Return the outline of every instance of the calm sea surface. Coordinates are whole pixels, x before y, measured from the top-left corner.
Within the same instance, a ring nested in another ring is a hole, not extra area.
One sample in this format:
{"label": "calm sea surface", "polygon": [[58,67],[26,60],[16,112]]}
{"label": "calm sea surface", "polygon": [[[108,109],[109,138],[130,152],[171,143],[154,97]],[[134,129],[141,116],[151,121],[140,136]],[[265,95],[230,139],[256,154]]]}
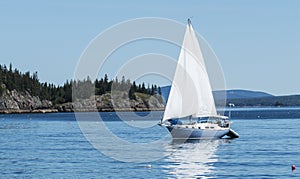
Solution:
{"label": "calm sea surface", "polygon": [[[278,110],[270,109],[259,109],[237,110],[233,113],[232,128],[240,134],[240,138],[232,140],[227,139],[198,141],[183,143],[175,141],[171,141],[168,132],[163,128],[155,125],[162,116],[162,112],[144,113],[108,113],[80,114],[87,119],[91,118],[90,115],[99,114],[104,121],[105,127],[98,131],[100,138],[95,138],[98,143],[90,143],[86,136],[91,138],[100,125],[98,121],[91,120],[83,122],[85,127],[89,126],[84,135],[80,129],[81,125],[77,122],[73,113],[27,114],[0,115],[0,178],[138,178],[300,178],[300,119],[291,115],[299,113],[300,109],[281,109],[286,113],[291,114],[289,119],[274,116]],[[124,141],[139,146],[134,149],[124,146],[121,151],[117,143]],[[140,145],[153,143],[156,147],[139,149]],[[119,140],[111,140],[108,136],[109,134],[102,131],[109,131]],[[294,172],[290,171],[292,163],[298,167]],[[145,162],[134,162],[138,157]],[[246,118],[248,112],[254,118]],[[269,116],[273,117],[261,119],[261,116]],[[145,126],[144,130],[141,126]]]}

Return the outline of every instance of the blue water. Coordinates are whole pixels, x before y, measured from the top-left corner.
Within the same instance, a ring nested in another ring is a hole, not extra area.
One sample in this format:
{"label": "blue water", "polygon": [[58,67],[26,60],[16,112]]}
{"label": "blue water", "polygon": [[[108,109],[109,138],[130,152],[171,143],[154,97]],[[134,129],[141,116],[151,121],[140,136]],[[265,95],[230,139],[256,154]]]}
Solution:
{"label": "blue water", "polygon": [[[300,119],[296,118],[284,119],[279,116],[280,119],[273,118],[265,119],[238,119],[238,115],[234,117],[232,128],[240,134],[240,138],[232,140],[209,140],[184,143],[169,140],[168,133],[165,129],[154,124],[161,118],[162,112],[152,113],[121,113],[123,121],[114,113],[100,113],[101,118],[105,121],[106,129],[122,140],[135,144],[154,142],[167,135],[166,142],[158,145],[156,149],[150,151],[146,150],[130,151],[125,146],[121,151],[118,147],[113,150],[117,142],[112,140],[104,140],[107,136],[100,130],[99,146],[109,145],[110,153],[115,153],[117,157],[108,156],[106,151],[97,150],[86,138],[80,129],[73,113],[28,114],[0,115],[0,178],[123,178],[283,178],[300,178],[300,168],[292,172],[291,167],[292,163],[300,167],[300,136],[299,131]],[[95,126],[100,125],[95,121],[91,120],[84,123],[92,131]],[[160,152],[162,157],[152,162],[151,157]],[[142,156],[144,161],[137,163],[131,160]],[[143,130],[139,127],[143,125],[149,126]],[[258,109],[248,109],[252,113]],[[114,160],[121,156],[122,161]],[[88,119],[90,114],[83,114]],[[156,150],[158,153],[150,153]]]}

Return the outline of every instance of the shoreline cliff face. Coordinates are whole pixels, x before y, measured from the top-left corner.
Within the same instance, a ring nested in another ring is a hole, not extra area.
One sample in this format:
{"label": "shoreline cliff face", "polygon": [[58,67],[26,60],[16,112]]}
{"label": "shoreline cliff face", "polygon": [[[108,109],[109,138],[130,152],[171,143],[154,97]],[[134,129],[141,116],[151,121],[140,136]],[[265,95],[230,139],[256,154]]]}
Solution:
{"label": "shoreline cliff face", "polygon": [[85,112],[94,112],[98,111],[101,112],[124,111],[153,111],[164,110],[164,105],[159,95],[148,96],[143,94],[137,94],[135,99],[129,99],[124,92],[116,95],[112,95],[109,93],[102,95],[96,95],[92,96],[88,99],[80,99],[73,102],[66,103],[54,105],[51,101],[47,100],[41,100],[40,97],[31,95],[28,91],[23,92],[19,92],[15,90],[8,91],[10,90],[5,89],[0,96],[0,113],[4,114],[17,113],[39,113],[62,112],[72,112],[76,111]]}
{"label": "shoreline cliff face", "polygon": [[57,112],[57,109],[54,109],[53,106],[52,102],[48,100],[41,100],[38,96],[34,96],[32,95],[27,91],[23,92],[19,92],[15,90],[10,91],[6,89],[7,90],[4,90],[0,96],[0,113],[19,113],[40,112],[42,113],[47,112]]}

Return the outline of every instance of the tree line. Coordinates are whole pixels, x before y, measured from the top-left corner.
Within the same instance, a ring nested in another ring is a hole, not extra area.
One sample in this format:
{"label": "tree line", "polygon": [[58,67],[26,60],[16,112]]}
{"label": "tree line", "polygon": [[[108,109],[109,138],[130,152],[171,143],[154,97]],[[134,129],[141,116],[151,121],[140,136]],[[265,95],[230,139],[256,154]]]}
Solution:
{"label": "tree line", "polygon": [[10,64],[8,68],[6,65],[0,65],[0,96],[2,95],[5,89],[12,90],[16,90],[19,92],[28,92],[34,96],[39,96],[43,100],[48,100],[53,102],[53,104],[60,104],[72,101],[72,88],[75,88],[76,93],[75,95],[82,98],[86,98],[90,96],[89,89],[93,89],[92,94],[98,95],[102,95],[111,92],[111,90],[122,91],[128,91],[128,97],[131,99],[136,99],[135,95],[137,92],[152,95],[158,94],[161,95],[161,89],[158,85],[148,84],[147,88],[144,83],[140,84],[136,84],[134,80],[132,83],[129,79],[127,79],[123,76],[120,81],[117,77],[113,80],[109,79],[107,73],[103,78],[97,79],[93,81],[88,77],[82,80],[67,80],[62,86],[51,84],[53,83],[41,82],[39,81],[37,72],[31,73],[28,71],[24,73],[21,72],[17,69],[13,69],[12,64]]}

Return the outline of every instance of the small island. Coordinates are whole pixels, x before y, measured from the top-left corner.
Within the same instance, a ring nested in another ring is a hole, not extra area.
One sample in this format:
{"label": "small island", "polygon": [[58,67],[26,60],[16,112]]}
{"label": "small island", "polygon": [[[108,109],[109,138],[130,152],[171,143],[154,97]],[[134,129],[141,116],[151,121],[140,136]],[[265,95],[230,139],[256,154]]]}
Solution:
{"label": "small island", "polygon": [[[103,78],[92,81],[88,78],[81,80],[76,80],[66,81],[62,86],[58,86],[45,82],[40,82],[38,78],[37,72],[33,73],[27,72],[23,73],[16,69],[13,68],[11,63],[8,68],[4,65],[0,65],[0,113],[45,113],[52,112],[97,111],[101,112],[112,111],[143,111],[162,110],[164,109],[164,105],[160,87],[156,85],[152,85],[138,84],[122,77],[120,81],[116,78],[113,80],[109,80],[107,74]],[[89,89],[94,89],[93,93],[88,93]],[[74,93],[71,92],[75,89]]]}

